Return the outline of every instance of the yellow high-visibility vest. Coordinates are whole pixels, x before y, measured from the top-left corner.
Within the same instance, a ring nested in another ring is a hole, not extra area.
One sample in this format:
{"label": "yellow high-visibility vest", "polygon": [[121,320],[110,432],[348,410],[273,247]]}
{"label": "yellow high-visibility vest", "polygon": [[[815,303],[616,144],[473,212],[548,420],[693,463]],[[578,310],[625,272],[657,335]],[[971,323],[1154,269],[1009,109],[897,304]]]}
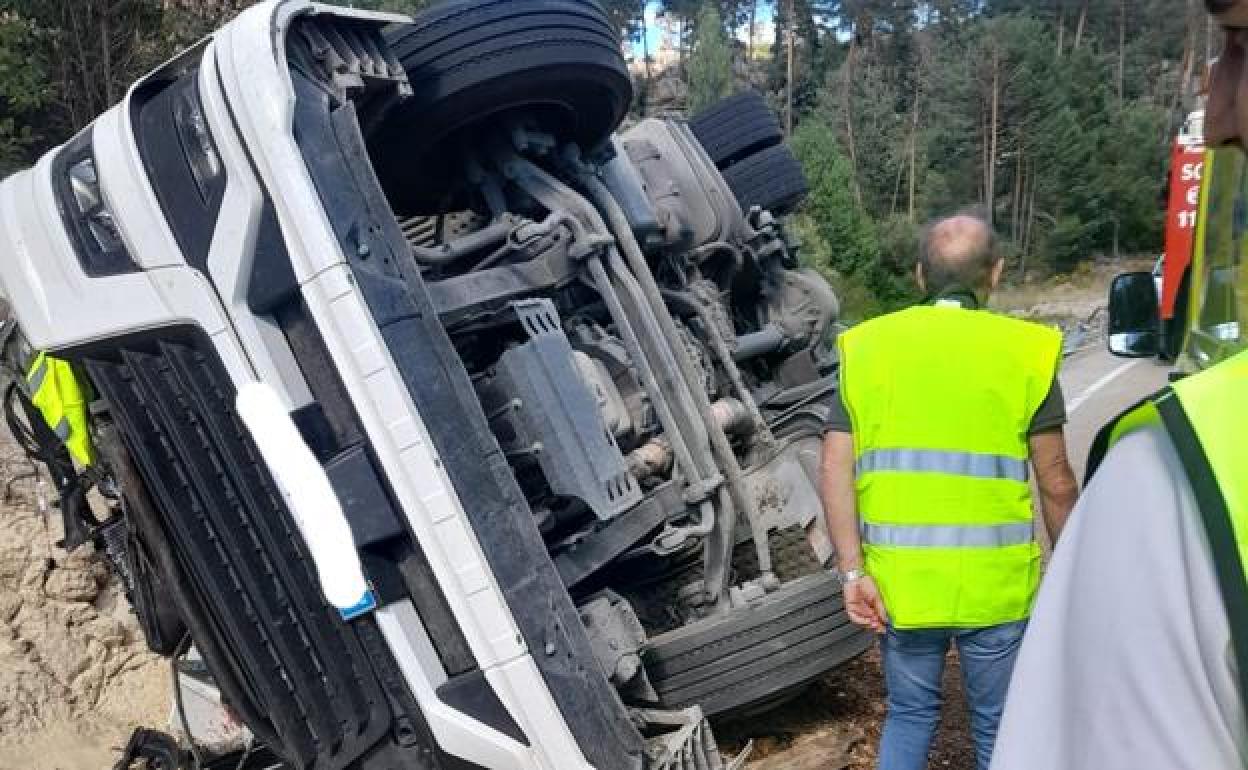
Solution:
{"label": "yellow high-visibility vest", "polygon": [[1092,478],[1107,451],[1124,436],[1148,426],[1160,426],[1172,442],[1191,486],[1206,533],[1231,632],[1232,651],[1236,659],[1241,694],[1248,699],[1248,517],[1248,352],[1243,352],[1217,365],[1173,384],[1127,412],[1106,426],[1093,444],[1087,477]]}
{"label": "yellow high-visibility vest", "polygon": [[84,391],[70,363],[40,352],[34,360],[27,376],[27,386],[31,399],[55,434],[64,443],[74,460],[84,467],[91,465],[93,461],[93,451],[88,425],[88,406]]}
{"label": "yellow high-visibility vest", "polygon": [[1029,615],[1041,573],[1041,552],[1035,540],[1029,474],[1028,436],[1032,420],[1052,387],[1061,356],[1061,334],[1050,328],[948,303],[907,309],[865,323],[839,336],[842,397],[852,422],[856,459],[856,487],[867,571],[878,583],[893,624],[896,628],[982,627],[1025,619]]}

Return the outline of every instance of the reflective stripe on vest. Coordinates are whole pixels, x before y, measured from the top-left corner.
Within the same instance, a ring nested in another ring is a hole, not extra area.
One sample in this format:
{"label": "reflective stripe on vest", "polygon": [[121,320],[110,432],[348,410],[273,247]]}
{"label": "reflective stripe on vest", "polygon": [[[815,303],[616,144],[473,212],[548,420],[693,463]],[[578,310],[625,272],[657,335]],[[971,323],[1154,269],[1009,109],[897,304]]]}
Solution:
{"label": "reflective stripe on vest", "polygon": [[35,360],[28,378],[28,392],[35,393],[41,389],[48,374],[49,368],[46,356],[41,353]]}
{"label": "reflective stripe on vest", "polygon": [[887,471],[904,472],[929,472],[992,479],[1005,479],[1023,482],[1029,481],[1028,462],[1016,458],[996,455],[937,450],[891,449],[866,451],[857,461],[856,470],[858,474]]}
{"label": "reflective stripe on vest", "polygon": [[1248,701],[1248,521],[1248,447],[1244,442],[1248,433],[1248,351],[1198,374],[1184,379],[1134,407],[1106,426],[1094,443],[1087,474],[1090,480],[1111,446],[1129,434],[1151,425],[1164,429],[1177,451],[1200,512],[1224,605],[1227,612],[1241,695]]}
{"label": "reflective stripe on vest", "polygon": [[1034,538],[1027,437],[1032,419],[1053,385],[1061,350],[1061,334],[1045,327],[984,312],[946,306],[913,308],[869,321],[840,335],[842,397],[853,426],[856,457],[856,486],[867,569],[880,586],[893,624],[899,628],[988,626],[1022,619],[1028,616],[1040,575],[1040,552]]}
{"label": "reflective stripe on vest", "polygon": [[913,526],[884,525],[864,523],[862,528],[863,542],[868,545],[919,548],[985,548],[1027,544],[1034,540],[1034,529],[1031,521],[1026,523],[978,526],[943,526],[937,525]]}

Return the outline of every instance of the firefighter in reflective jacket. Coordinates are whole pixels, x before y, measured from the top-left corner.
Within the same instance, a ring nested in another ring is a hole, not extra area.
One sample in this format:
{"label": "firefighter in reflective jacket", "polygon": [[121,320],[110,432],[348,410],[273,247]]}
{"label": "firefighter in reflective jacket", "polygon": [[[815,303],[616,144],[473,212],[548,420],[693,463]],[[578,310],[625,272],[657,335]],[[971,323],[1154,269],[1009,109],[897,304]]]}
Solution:
{"label": "firefighter in reflective jacket", "polygon": [[94,457],[88,426],[88,400],[71,364],[40,352],[33,361],[26,378],[26,385],[32,401],[56,436],[63,442],[73,459],[83,468],[92,465]]}
{"label": "firefighter in reflective jacket", "polygon": [[889,707],[880,749],[880,770],[923,770],[939,715],[943,666],[951,644],[959,649],[980,770],[988,766],[1012,665],[1040,578],[1042,552],[1034,534],[1030,471],[1034,465],[1050,535],[1054,540],[1075,500],[1077,486],[1065,454],[1063,401],[1056,377],[1062,350],[1061,335],[1052,329],[980,310],[1003,269],[988,223],[971,216],[958,216],[932,224],[925,236],[916,278],[932,299],[925,304],[869,321],[840,335],[841,384],[824,443],[822,494],[851,620],[880,632]]}

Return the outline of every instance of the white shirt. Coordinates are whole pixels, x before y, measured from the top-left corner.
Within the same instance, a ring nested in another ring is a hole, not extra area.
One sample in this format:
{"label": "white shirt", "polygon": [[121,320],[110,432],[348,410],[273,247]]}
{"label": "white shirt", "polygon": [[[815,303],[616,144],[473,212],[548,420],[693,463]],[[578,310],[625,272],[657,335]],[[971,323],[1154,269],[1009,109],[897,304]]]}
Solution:
{"label": "white shirt", "polygon": [[1159,428],[1131,434],[1113,448],[1073,512],[1051,561],[1017,662],[991,770],[1218,770],[1246,768],[1244,712],[1237,686],[1228,624],[1197,505],[1173,445]]}

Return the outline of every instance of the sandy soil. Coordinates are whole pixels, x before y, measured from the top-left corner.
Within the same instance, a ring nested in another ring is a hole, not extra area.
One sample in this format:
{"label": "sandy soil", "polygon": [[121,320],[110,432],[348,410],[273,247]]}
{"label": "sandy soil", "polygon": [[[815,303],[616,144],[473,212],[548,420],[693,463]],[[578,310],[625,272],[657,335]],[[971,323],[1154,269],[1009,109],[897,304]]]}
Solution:
{"label": "sandy soil", "polygon": [[[103,560],[88,547],[69,555],[53,544],[60,536],[59,514],[54,507],[45,518],[38,511],[34,484],[26,480],[13,484],[11,497],[0,502],[0,770],[107,770],[136,725],[164,725],[169,715],[168,665],[147,651],[137,623]],[[29,467],[6,437],[0,441],[0,483],[29,471]]]}
{"label": "sandy soil", "polygon": [[1083,263],[1075,273],[1023,284],[1007,284],[994,293],[989,305],[1003,312],[1037,321],[1058,323],[1064,325],[1073,320],[1086,320],[1103,312],[1107,305],[1109,284],[1118,273],[1152,270],[1152,259],[1125,258],[1118,260],[1106,260]]}

